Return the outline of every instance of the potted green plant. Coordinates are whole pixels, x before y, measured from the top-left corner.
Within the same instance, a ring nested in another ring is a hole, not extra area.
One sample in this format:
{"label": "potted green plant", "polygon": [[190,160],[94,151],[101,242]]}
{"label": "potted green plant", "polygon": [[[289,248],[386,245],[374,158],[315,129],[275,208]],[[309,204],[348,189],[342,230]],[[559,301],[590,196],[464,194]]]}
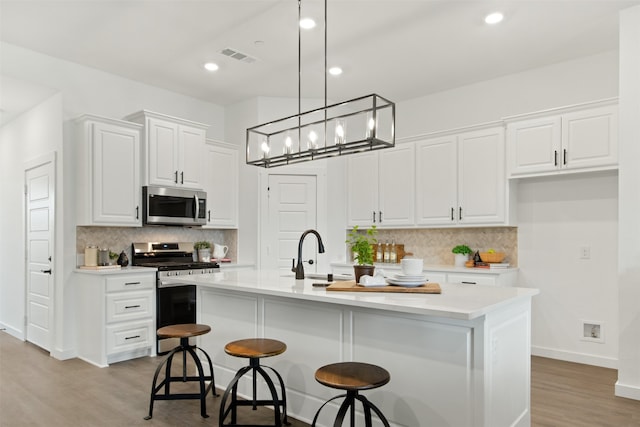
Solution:
{"label": "potted green plant", "polygon": [[354,260],[356,263],[354,266],[354,272],[356,283],[359,283],[359,280],[362,275],[373,275],[375,267],[374,265],[374,253],[372,245],[377,243],[376,235],[377,233],[377,229],[375,225],[363,233],[359,231],[358,226],[354,226],[352,230],[348,233],[348,237],[345,243],[349,244],[354,255]]}
{"label": "potted green plant", "polygon": [[210,262],[211,258],[211,244],[206,241],[199,241],[194,243],[194,248],[197,252],[197,257],[198,261],[203,262]]}
{"label": "potted green plant", "polygon": [[466,245],[457,245],[451,250],[455,255],[455,267],[464,267],[467,260],[468,262],[469,255],[474,252]]}

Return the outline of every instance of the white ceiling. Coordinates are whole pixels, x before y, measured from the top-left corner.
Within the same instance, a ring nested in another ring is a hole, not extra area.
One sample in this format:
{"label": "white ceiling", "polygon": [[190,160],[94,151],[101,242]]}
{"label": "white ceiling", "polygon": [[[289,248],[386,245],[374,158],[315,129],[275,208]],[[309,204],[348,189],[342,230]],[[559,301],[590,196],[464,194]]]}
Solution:
{"label": "white ceiling", "polygon": [[[298,97],[297,2],[293,0],[74,0],[0,0],[0,40],[19,46],[222,105],[226,105],[257,96]],[[328,78],[328,98],[337,101],[371,93],[377,93],[396,102],[528,69],[618,48],[618,10],[640,4],[640,0],[500,0],[328,0],[328,66],[339,65],[345,70],[341,76]],[[324,84],[323,27],[302,33],[302,97],[323,97]],[[322,25],[322,0],[302,0],[303,16],[312,16]],[[250,65],[224,56],[218,52],[228,46],[258,59]],[[483,21],[484,15],[495,10],[502,10],[506,19],[498,26],[487,26]],[[202,70],[205,61],[216,61],[221,68],[213,74]],[[8,110],[5,93],[0,108]]]}

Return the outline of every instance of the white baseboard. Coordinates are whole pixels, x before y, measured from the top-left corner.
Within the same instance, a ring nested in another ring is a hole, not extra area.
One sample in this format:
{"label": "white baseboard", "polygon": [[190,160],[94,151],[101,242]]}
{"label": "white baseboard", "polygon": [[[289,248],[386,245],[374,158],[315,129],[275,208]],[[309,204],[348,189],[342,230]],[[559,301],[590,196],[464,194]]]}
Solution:
{"label": "white baseboard", "polygon": [[615,385],[615,395],[619,397],[627,398],[636,400],[640,400],[640,388],[638,387],[621,384],[617,381]]}
{"label": "white baseboard", "polygon": [[61,350],[55,349],[50,352],[51,356],[59,360],[65,360],[72,359],[77,357],[77,352],[75,349]]}
{"label": "white baseboard", "polygon": [[587,354],[564,351],[542,347],[536,346],[531,346],[531,355],[549,358],[571,362],[596,366],[613,369],[618,369],[618,361],[617,359]]}
{"label": "white baseboard", "polygon": [[25,340],[24,332],[16,329],[10,326],[0,322],[0,329],[4,329],[5,332],[9,334],[22,341],[26,341]]}

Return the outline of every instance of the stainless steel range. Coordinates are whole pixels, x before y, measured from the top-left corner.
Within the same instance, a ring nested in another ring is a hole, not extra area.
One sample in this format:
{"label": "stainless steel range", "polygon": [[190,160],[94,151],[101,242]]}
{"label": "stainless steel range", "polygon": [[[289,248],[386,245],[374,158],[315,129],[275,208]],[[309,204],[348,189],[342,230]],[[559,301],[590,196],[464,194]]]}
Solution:
{"label": "stainless steel range", "polygon": [[[174,283],[170,284],[166,283],[167,278],[175,279],[181,276],[188,276],[211,273],[219,271],[219,264],[215,262],[197,262],[194,255],[193,242],[153,242],[149,243],[132,243],[132,265],[157,268],[156,283],[157,290],[156,297],[156,328],[173,324],[186,323],[196,323],[196,285]],[[172,339],[157,339],[157,354],[164,354],[178,345],[178,340]]]}

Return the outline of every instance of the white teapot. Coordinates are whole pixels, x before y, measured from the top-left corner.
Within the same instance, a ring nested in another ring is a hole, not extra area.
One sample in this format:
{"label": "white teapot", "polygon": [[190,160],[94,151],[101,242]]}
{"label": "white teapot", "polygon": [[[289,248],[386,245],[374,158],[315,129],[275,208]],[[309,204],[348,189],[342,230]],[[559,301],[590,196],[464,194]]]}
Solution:
{"label": "white teapot", "polygon": [[228,251],[228,247],[227,246],[214,243],[213,246],[213,257],[218,260],[219,260],[225,257]]}

